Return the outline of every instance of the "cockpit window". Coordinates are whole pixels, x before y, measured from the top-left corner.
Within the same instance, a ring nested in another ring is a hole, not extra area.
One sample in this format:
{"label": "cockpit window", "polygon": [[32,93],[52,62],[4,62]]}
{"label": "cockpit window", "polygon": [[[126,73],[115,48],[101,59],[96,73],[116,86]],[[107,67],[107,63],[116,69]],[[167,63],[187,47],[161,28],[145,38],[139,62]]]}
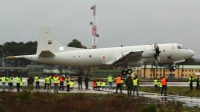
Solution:
{"label": "cockpit window", "polygon": [[182,49],[182,46],[178,45],[178,49]]}
{"label": "cockpit window", "polygon": [[177,45],[177,48],[180,49],[186,49],[181,45]]}

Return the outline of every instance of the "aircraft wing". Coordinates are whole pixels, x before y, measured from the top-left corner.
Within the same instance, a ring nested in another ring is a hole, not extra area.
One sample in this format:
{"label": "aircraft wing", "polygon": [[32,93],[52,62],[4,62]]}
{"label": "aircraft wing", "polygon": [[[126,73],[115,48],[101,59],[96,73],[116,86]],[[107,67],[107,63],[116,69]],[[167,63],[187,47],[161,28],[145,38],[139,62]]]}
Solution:
{"label": "aircraft wing", "polygon": [[127,66],[129,62],[130,63],[136,62],[140,60],[141,60],[143,51],[142,50],[140,51],[135,51],[126,53],[120,57],[117,58],[116,61],[115,61],[110,65],[114,65]]}

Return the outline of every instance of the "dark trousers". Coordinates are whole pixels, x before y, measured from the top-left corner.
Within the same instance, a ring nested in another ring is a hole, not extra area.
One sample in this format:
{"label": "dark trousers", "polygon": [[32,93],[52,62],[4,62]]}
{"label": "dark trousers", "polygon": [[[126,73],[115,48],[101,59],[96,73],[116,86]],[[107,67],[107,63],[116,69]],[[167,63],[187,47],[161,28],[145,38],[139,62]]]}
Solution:
{"label": "dark trousers", "polygon": [[78,86],[79,90],[82,90],[82,83],[78,83]]}
{"label": "dark trousers", "polygon": [[196,85],[196,90],[199,90],[199,84]]}
{"label": "dark trousers", "polygon": [[20,92],[20,83],[17,83],[17,92]]}
{"label": "dark trousers", "polygon": [[88,83],[89,82],[85,81],[85,86],[87,90],[88,88]]}
{"label": "dark trousers", "polygon": [[70,90],[70,85],[66,85],[67,87],[67,92],[71,91]]}
{"label": "dark trousers", "polygon": [[44,87],[45,90],[47,85],[47,84],[45,82]]}
{"label": "dark trousers", "polygon": [[155,90],[158,90],[158,85],[155,85]]}
{"label": "dark trousers", "polygon": [[162,85],[161,96],[163,94],[163,90],[164,92],[165,97],[167,93],[167,85]]}
{"label": "dark trousers", "polygon": [[190,84],[190,90],[193,90],[193,84]]}
{"label": "dark trousers", "polygon": [[132,92],[132,87],[127,87],[127,93],[128,97],[130,97]]}
{"label": "dark trousers", "polygon": [[64,82],[60,82],[60,87],[59,88],[60,90],[64,90],[64,85],[63,87]]}
{"label": "dark trousers", "polygon": [[36,89],[40,89],[39,82],[36,82]]}
{"label": "dark trousers", "polygon": [[119,88],[121,93],[122,93],[122,91],[121,84],[117,84],[116,91],[117,94],[118,90]]}

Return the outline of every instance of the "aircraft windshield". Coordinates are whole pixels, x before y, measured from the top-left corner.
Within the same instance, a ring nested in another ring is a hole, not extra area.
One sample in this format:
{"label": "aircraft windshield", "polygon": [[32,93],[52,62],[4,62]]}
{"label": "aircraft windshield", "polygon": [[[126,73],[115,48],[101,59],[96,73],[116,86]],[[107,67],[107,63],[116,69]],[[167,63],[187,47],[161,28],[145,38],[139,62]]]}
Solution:
{"label": "aircraft windshield", "polygon": [[177,48],[180,49],[187,49],[185,48],[181,45],[177,45]]}

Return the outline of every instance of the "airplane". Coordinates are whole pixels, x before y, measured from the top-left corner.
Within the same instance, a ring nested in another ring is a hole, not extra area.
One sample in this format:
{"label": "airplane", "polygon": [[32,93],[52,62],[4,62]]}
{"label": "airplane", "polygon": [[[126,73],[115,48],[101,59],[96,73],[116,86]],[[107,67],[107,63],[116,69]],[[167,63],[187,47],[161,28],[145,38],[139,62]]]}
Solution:
{"label": "airplane", "polygon": [[37,50],[35,55],[29,55],[11,56],[7,56],[6,59],[24,58],[33,61],[41,63],[60,65],[74,67],[88,67],[111,66],[117,66],[124,67],[124,69],[122,69],[122,75],[131,74],[132,72],[131,67],[141,66],[145,64],[171,63],[175,65],[176,63],[183,62],[187,59],[190,58],[195,55],[194,51],[184,48],[181,44],[175,43],[158,44],[156,43],[153,45],[142,45],[134,46],[118,47],[104,48],[92,49],[88,49],[68,47],[57,42],[51,31],[49,27],[44,27],[40,29],[39,38],[37,42]]}

